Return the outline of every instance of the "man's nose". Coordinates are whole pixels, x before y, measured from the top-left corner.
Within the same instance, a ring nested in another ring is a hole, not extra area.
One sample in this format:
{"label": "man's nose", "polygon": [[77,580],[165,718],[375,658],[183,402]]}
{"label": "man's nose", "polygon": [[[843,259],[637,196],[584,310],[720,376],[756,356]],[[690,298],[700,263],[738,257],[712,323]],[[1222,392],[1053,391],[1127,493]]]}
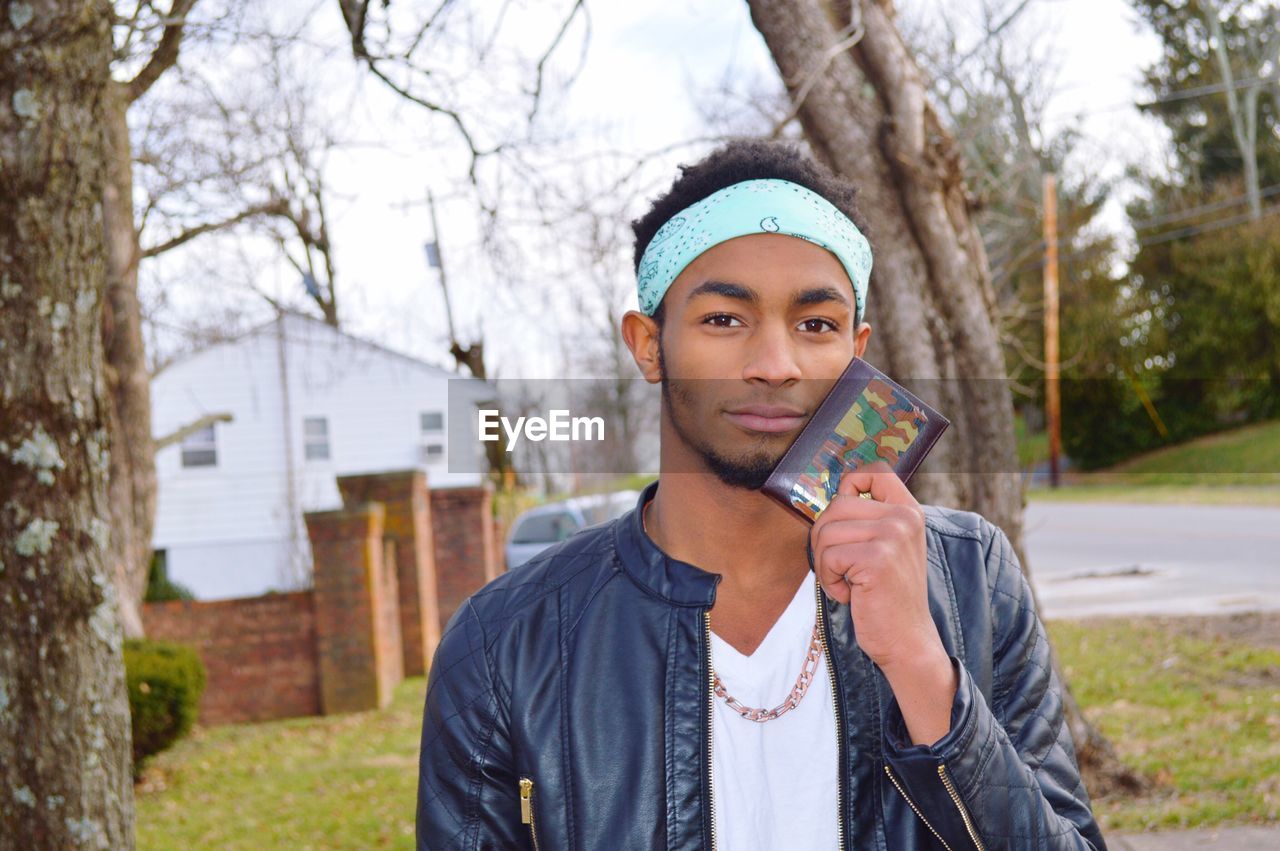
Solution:
{"label": "man's nose", "polygon": [[787,327],[782,323],[765,323],[752,337],[743,375],[744,380],[760,379],[772,384],[779,385],[793,379],[799,379],[802,375],[794,341]]}

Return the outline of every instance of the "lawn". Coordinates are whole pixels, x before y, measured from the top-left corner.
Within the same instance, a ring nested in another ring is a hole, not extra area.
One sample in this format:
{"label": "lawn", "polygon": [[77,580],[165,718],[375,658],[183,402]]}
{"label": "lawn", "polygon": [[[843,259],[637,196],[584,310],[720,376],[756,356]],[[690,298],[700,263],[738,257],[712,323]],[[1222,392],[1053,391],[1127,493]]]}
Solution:
{"label": "lawn", "polygon": [[413,849],[418,750],[425,679],[415,678],[402,683],[386,711],[201,729],[155,759],[145,772],[137,797],[138,849],[150,849],[332,849]]}
{"label": "lawn", "polygon": [[[1151,618],[1095,619],[1087,622],[1051,621],[1047,626],[1074,692],[1088,716],[1110,740],[1123,760],[1157,783],[1146,796],[1096,800],[1094,810],[1105,830],[1140,830],[1280,821],[1280,643],[1264,647],[1215,635],[1188,635],[1185,624],[1232,620],[1221,617],[1156,620]],[[1269,616],[1273,634],[1280,616]]]}
{"label": "lawn", "polygon": [[[1128,763],[1157,781],[1155,791],[1145,797],[1095,800],[1095,810],[1106,831],[1280,821],[1280,640],[1280,616],[1273,616],[1268,646],[1255,646],[1248,631],[1228,637],[1192,633],[1157,619],[1099,619],[1087,622],[1051,621],[1048,626],[1078,699]],[[200,730],[149,766],[138,794],[139,849],[329,849],[412,848],[417,755],[424,681],[419,678],[403,683],[387,711]]]}
{"label": "lawn", "polygon": [[1079,501],[1117,501],[1280,505],[1280,421],[1269,421],[1202,437],[1185,443],[1149,452],[1104,470],[1086,473],[1072,472],[1064,478],[1064,487],[1055,490],[1038,486],[1027,491],[1030,500]]}

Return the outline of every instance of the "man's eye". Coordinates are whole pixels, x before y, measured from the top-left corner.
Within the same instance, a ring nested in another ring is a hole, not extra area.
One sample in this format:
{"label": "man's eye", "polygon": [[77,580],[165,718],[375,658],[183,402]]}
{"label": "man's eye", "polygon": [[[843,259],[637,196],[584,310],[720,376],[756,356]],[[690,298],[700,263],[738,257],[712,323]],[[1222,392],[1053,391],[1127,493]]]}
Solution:
{"label": "man's eye", "polygon": [[732,327],[729,323],[738,321],[736,317],[728,314],[712,314],[704,318],[703,323],[711,325],[715,327]]}
{"label": "man's eye", "polygon": [[838,325],[831,320],[819,318],[811,318],[802,321],[801,325],[805,326],[805,330],[813,331],[821,333],[822,329],[819,327],[813,327],[815,322],[826,326],[829,331],[833,332],[839,330]]}

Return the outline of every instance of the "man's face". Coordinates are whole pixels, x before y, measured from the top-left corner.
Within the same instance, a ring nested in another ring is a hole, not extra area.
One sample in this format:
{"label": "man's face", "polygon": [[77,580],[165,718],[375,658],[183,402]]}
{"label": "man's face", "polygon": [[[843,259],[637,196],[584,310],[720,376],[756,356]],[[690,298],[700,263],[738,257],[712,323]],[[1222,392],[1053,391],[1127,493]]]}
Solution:
{"label": "man's face", "polygon": [[799,238],[773,234],[758,234],[731,239],[706,251],[685,268],[664,296],[665,314],[658,349],[663,397],[673,430],[684,445],[727,485],[758,490],[849,361],[864,350],[871,326],[854,327],[853,288],[841,263],[827,250]]}

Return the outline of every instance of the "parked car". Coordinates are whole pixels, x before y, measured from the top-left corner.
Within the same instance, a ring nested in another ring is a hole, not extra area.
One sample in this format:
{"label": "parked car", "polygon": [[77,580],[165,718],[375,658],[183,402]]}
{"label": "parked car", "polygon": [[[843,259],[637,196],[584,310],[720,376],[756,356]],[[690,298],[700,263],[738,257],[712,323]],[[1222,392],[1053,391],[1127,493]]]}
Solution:
{"label": "parked car", "polygon": [[573,498],[536,507],[521,514],[513,525],[505,549],[507,569],[513,569],[529,560],[544,550],[584,529],[617,518],[634,507],[639,497],[639,490],[627,490],[604,494],[597,494]]}

